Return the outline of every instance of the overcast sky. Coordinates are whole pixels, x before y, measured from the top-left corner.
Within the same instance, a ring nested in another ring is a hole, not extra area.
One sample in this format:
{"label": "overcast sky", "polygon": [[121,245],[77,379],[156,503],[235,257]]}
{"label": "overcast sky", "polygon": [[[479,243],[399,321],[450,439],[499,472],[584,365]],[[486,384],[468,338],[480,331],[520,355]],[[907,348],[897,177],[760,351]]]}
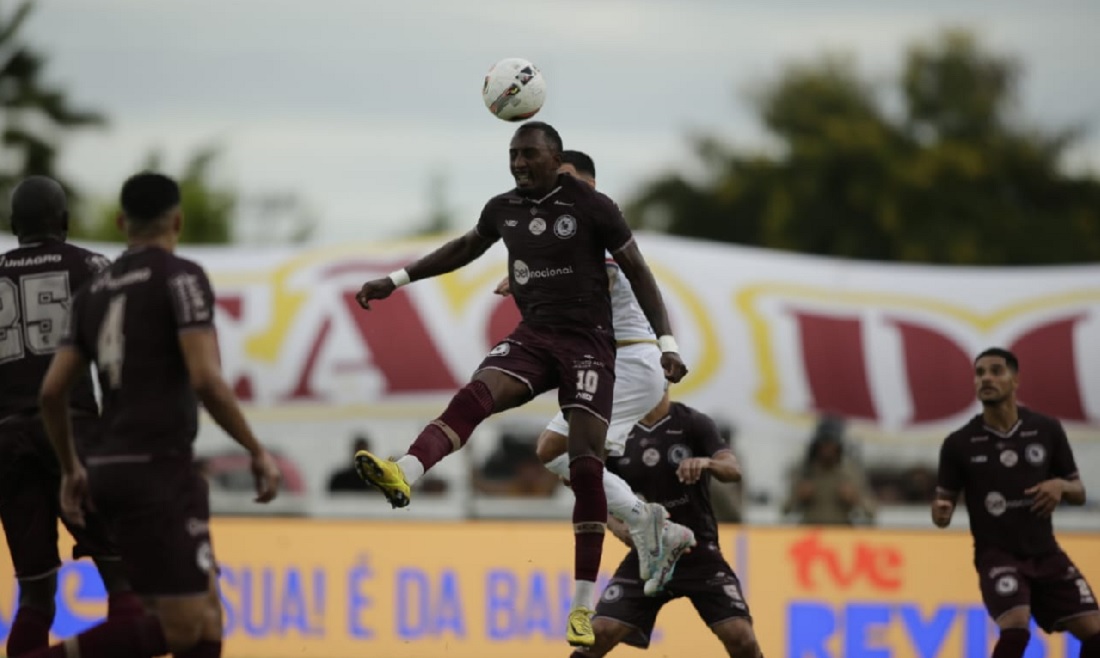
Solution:
{"label": "overcast sky", "polygon": [[295,191],[321,219],[317,241],[331,242],[392,236],[428,212],[428,181],[434,171],[448,177],[450,203],[471,226],[485,200],[511,186],[505,150],[514,126],[491,117],[478,93],[485,70],[502,57],[527,57],[544,70],[549,98],[539,118],[557,125],[567,146],[589,151],[597,160],[601,188],[623,201],[651,174],[690,163],[684,135],[706,129],[734,143],[761,144],[761,130],[742,92],[775,75],[783,64],[834,49],[853,53],[865,73],[884,79],[899,70],[905,45],[950,24],[972,28],[993,48],[1017,55],[1026,66],[1020,109],[1030,121],[1052,127],[1078,123],[1090,129],[1084,147],[1074,154],[1075,165],[1100,168],[1100,76],[1099,3],[1093,0],[968,2],[935,0],[759,2],[724,0],[403,0],[40,0],[26,32],[33,43],[50,56],[47,78],[66,87],[79,104],[105,112],[111,127],[67,139],[61,167],[87,193],[108,198],[154,147],[163,150],[171,167],[200,145],[218,142],[225,150],[220,175],[249,194]]}

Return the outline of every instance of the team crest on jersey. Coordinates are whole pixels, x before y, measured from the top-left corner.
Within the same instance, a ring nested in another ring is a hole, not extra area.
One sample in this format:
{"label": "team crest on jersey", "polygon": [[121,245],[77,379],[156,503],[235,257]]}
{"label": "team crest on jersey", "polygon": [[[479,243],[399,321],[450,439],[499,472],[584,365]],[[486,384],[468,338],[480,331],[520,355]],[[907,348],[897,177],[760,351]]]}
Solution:
{"label": "team crest on jersey", "polygon": [[602,600],[609,603],[619,600],[623,595],[623,590],[621,586],[617,584],[611,584],[603,591]]}
{"label": "team crest on jersey", "polygon": [[565,239],[572,237],[576,233],[577,227],[576,219],[570,215],[562,215],[555,220],[553,229],[555,234],[558,238]]}
{"label": "team crest on jersey", "polygon": [[1025,458],[1028,463],[1034,466],[1042,465],[1046,457],[1046,451],[1044,446],[1038,443],[1034,443],[1028,445],[1025,449]]}
{"label": "team crest on jersey", "polygon": [[671,464],[675,465],[679,465],[683,460],[692,456],[692,451],[686,445],[680,444],[675,444],[668,450],[668,459]]}
{"label": "team crest on jersey", "polygon": [[536,236],[540,235],[546,231],[546,222],[542,218],[536,217],[529,222],[529,229],[532,234]]}
{"label": "team crest on jersey", "polygon": [[1007,574],[998,579],[995,584],[995,589],[998,594],[1002,596],[1009,596],[1016,593],[1018,591],[1019,585],[1017,578],[1013,575]]}
{"label": "team crest on jersey", "polygon": [[987,512],[993,516],[998,517],[1004,514],[1007,509],[1007,500],[1000,492],[989,492],[984,501]]}
{"label": "team crest on jersey", "polygon": [[1013,450],[1005,450],[1000,453],[1000,462],[1006,467],[1010,468],[1016,465],[1019,457],[1017,452]]}
{"label": "team crest on jersey", "polygon": [[654,467],[660,460],[660,454],[655,448],[647,448],[642,455],[642,460],[645,465],[649,467]]}
{"label": "team crest on jersey", "polygon": [[489,352],[489,356],[504,356],[510,353],[510,344],[506,342],[502,342],[493,347]]}

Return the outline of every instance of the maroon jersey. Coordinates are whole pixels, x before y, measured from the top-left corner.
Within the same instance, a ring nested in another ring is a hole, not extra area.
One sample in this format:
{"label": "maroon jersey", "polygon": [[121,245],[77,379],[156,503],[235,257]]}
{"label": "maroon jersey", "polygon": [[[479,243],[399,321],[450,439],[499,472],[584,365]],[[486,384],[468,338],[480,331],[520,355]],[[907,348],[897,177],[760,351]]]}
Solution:
{"label": "maroon jersey", "polygon": [[638,422],[627,436],[624,454],[619,457],[608,457],[607,468],[621,477],[639,494],[648,501],[660,503],[669,511],[671,521],[691,528],[699,542],[717,542],[717,524],[710,501],[709,486],[710,473],[705,470],[699,481],[691,485],[681,483],[676,474],[679,463],[690,457],[711,457],[729,449],[713,420],[706,415],[679,402],[672,402],[668,414],[649,428]]}
{"label": "maroon jersey", "polygon": [[1059,421],[1020,406],[1018,421],[1008,433],[1003,434],[985,425],[980,414],[963,427],[947,437],[941,447],[937,491],[951,497],[964,493],[976,553],[988,548],[998,549],[1017,556],[1035,556],[1058,550],[1050,517],[1041,517],[1030,510],[1032,498],[1023,491],[1041,482],[1055,477],[1074,481],[1079,475],[1067,437]]}
{"label": "maroon jersey", "polygon": [[[101,255],[58,240],[45,240],[40,242],[24,244],[0,256],[0,418],[19,413],[37,413],[40,386],[65,330],[72,297],[93,275],[108,265],[107,259]],[[71,395],[71,406],[76,410],[98,413],[90,375],[80,379]]]}
{"label": "maroon jersey", "polygon": [[103,438],[87,449],[88,456],[188,455],[197,432],[197,402],[179,344],[178,333],[188,330],[213,328],[214,296],[206,274],[200,266],[157,247],[129,249],[79,293],[74,302],[71,331],[65,340],[96,364],[103,397]]}
{"label": "maroon jersey", "polygon": [[610,331],[612,327],[609,282],[605,264],[605,252],[617,253],[632,241],[632,234],[621,213],[612,200],[570,175],[561,175],[554,190],[541,199],[531,199],[512,191],[491,199],[483,210],[477,226],[479,235],[495,240],[502,238],[508,251],[510,288],[524,321],[535,326],[598,328]]}

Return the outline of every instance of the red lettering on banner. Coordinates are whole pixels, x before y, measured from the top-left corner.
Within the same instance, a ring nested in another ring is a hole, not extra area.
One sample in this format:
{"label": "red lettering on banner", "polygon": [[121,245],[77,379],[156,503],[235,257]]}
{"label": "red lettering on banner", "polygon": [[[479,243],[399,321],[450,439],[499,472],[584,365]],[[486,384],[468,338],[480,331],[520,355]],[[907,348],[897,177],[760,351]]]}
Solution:
{"label": "red lettering on banner", "polygon": [[815,409],[851,417],[875,420],[877,416],[872,400],[862,345],[863,341],[861,320],[857,318],[840,318],[796,311],[795,315],[798,324],[805,370]]}
{"label": "red lettering on banner", "polygon": [[1022,402],[1044,413],[1069,421],[1088,421],[1081,398],[1076,361],[1074,331],[1077,324],[1087,316],[1080,314],[1031,329],[1018,338],[1010,348],[1017,356],[1021,363],[1019,398]]}
{"label": "red lettering on banner", "polygon": [[855,542],[846,560],[838,549],[824,545],[819,533],[812,533],[792,544],[789,553],[795,564],[798,583],[803,589],[812,590],[818,586],[813,576],[815,565],[823,567],[827,582],[845,591],[863,579],[874,589],[881,591],[897,591],[901,586],[901,569],[903,565],[903,557],[900,551],[890,546],[878,546],[862,541]]}
{"label": "red lettering on banner", "polygon": [[225,313],[231,318],[237,322],[241,319],[243,311],[243,297],[239,295],[218,295],[215,300],[216,307]]}
{"label": "red lettering on banner", "polygon": [[325,318],[317,334],[311,344],[306,361],[293,390],[288,394],[283,396],[283,400],[318,400],[321,396],[313,391],[311,384],[317,360],[324,344],[331,329],[331,318]]}
{"label": "red lettering on banner", "polygon": [[459,385],[440,353],[409,297],[403,290],[398,290],[385,300],[384,320],[360,309],[354,292],[344,292],[343,297],[346,309],[353,320],[363,343],[368,349],[374,363],[382,373],[385,380],[387,393],[450,391],[457,389]]}
{"label": "red lettering on banner", "polygon": [[901,320],[895,320],[891,323],[898,329],[903,347],[903,353],[912,406],[911,422],[918,423],[947,418],[964,411],[973,404],[975,397],[973,385],[971,357],[952,340],[934,329]]}

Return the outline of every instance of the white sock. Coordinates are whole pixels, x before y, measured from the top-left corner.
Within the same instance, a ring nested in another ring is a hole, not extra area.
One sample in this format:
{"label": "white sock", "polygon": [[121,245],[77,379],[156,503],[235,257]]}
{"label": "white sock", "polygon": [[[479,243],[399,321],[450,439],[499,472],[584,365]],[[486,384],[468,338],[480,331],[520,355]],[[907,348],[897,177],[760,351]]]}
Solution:
{"label": "white sock", "polygon": [[425,471],[424,467],[417,457],[407,454],[399,458],[396,462],[401,470],[407,482],[410,486],[414,484],[424,475]]}
{"label": "white sock", "polygon": [[[611,472],[605,468],[603,474],[603,482],[609,513],[632,528],[641,521],[645,503],[636,496],[628,484],[619,476]],[[567,454],[563,454],[544,465],[547,469],[560,477],[568,479],[569,475],[569,459]]]}
{"label": "white sock", "polygon": [[576,580],[574,588],[574,595],[571,609],[584,608],[590,610],[595,610],[595,593],[596,583],[592,581]]}

